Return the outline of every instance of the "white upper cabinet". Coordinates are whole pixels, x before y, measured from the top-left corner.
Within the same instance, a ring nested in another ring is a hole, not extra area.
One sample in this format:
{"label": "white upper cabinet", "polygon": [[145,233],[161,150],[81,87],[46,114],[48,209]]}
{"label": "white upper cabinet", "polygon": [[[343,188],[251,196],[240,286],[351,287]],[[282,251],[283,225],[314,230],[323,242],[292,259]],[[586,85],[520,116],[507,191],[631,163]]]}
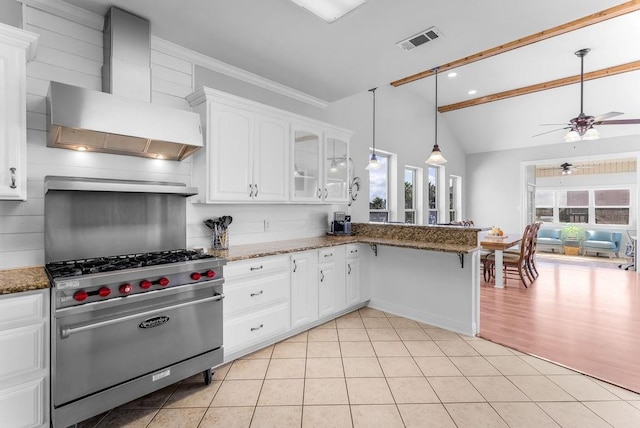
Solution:
{"label": "white upper cabinet", "polygon": [[349,145],[347,136],[331,133],[326,133],[324,141],[324,192],[323,197],[326,202],[337,202],[346,203],[348,199],[349,156]]}
{"label": "white upper cabinet", "polygon": [[314,124],[296,123],[292,128],[291,200],[301,202],[348,203],[349,152],[349,133],[320,127],[314,128]]}
{"label": "white upper cabinet", "polygon": [[270,112],[262,113],[257,104],[221,92],[205,88],[192,95],[190,101],[201,115],[205,126],[206,138],[205,150],[198,151],[194,156],[194,180],[199,188],[201,202],[245,202],[254,201],[277,202],[287,200],[287,172],[289,145],[289,125],[285,118]]}
{"label": "white upper cabinet", "polygon": [[321,143],[322,133],[320,129],[313,129],[313,127],[308,125],[299,125],[295,124],[293,128],[291,188],[291,199],[295,201],[319,202],[322,200],[321,177]]}
{"label": "white upper cabinet", "polygon": [[0,200],[26,200],[27,173],[26,115],[26,62],[35,56],[37,35],[11,26],[0,23]]}
{"label": "white upper cabinet", "polygon": [[282,202],[347,203],[348,154],[350,133],[327,124],[272,107],[208,88],[203,88],[187,97],[188,101],[201,116],[205,128],[206,140],[205,149],[195,153],[193,159],[193,182],[199,189],[198,202],[214,203],[221,202]]}

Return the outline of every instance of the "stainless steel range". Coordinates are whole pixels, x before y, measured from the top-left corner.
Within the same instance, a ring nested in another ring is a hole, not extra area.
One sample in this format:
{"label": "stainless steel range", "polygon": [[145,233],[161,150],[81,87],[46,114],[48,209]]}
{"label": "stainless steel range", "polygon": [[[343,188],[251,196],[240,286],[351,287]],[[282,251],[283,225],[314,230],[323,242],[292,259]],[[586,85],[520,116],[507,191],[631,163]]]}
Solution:
{"label": "stainless steel range", "polygon": [[[47,176],[45,203],[46,269],[52,282],[52,420],[55,427],[66,427],[188,377],[201,372],[205,383],[211,383],[211,368],[223,362],[223,267],[225,260],[190,250],[170,248],[186,241],[185,196],[196,191],[182,186],[152,183],[65,179]],[[61,255],[77,254],[79,250],[88,254],[84,257],[60,260]],[[113,254],[123,248],[131,248],[132,252]],[[175,222],[184,223],[175,229]],[[140,252],[145,246],[150,252]]]}

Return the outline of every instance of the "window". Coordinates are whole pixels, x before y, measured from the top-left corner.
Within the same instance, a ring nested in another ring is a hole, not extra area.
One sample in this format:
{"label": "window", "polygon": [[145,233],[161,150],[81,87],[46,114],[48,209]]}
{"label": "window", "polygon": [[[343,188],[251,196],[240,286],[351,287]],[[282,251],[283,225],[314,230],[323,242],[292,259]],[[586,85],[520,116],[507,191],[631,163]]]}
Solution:
{"label": "window", "polygon": [[369,192],[370,197],[369,208],[370,210],[369,221],[374,222],[385,222],[389,221],[389,156],[376,151],[376,154],[380,168],[376,170],[372,169],[369,170],[370,187]]}
{"label": "window", "polygon": [[554,222],[554,192],[550,190],[536,190],[535,195],[536,221],[549,222]]}
{"label": "window", "polygon": [[460,210],[461,204],[461,177],[451,175],[449,182],[449,222],[457,221],[461,220],[461,214]]}
{"label": "window", "polygon": [[428,224],[438,224],[438,178],[439,168],[431,166],[428,169]]}
{"label": "window", "polygon": [[609,190],[594,190],[595,224],[611,224],[628,225],[630,214],[630,193],[629,189],[613,189]]}
{"label": "window", "polygon": [[589,190],[568,190],[566,191],[558,191],[559,221],[561,223],[589,223]]}
{"label": "window", "polygon": [[404,222],[408,224],[416,224],[416,189],[416,168],[406,167],[405,169],[404,180],[405,188],[404,186],[405,194],[405,215]]}
{"label": "window", "polygon": [[570,223],[624,225],[629,225],[631,217],[631,189],[592,189],[570,190],[542,190],[538,189],[535,193],[535,203],[536,221],[542,221],[560,223]]}

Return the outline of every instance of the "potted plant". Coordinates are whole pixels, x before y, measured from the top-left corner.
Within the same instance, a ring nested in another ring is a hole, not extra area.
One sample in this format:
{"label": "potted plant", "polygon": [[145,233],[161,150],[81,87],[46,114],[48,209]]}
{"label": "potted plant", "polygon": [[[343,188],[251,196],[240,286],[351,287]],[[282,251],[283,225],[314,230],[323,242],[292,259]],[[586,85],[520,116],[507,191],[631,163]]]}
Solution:
{"label": "potted plant", "polygon": [[579,255],[582,241],[586,238],[586,232],[584,228],[580,226],[574,225],[566,225],[561,231],[560,237],[563,243],[564,253],[568,255]]}

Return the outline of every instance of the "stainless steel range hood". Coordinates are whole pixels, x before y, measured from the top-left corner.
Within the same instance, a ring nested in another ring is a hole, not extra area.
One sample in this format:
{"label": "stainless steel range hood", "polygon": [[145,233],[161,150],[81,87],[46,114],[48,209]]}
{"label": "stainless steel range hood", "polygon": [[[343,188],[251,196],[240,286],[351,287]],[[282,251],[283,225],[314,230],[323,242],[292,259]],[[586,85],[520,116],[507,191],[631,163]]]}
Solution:
{"label": "stainless steel range hood", "polygon": [[150,26],[148,21],[112,6],[105,18],[103,82],[103,92],[73,86],[58,82],[51,82],[47,98],[47,146],[53,147],[175,160],[182,160],[203,146],[203,141],[199,115],[192,112],[163,106],[151,103]]}

